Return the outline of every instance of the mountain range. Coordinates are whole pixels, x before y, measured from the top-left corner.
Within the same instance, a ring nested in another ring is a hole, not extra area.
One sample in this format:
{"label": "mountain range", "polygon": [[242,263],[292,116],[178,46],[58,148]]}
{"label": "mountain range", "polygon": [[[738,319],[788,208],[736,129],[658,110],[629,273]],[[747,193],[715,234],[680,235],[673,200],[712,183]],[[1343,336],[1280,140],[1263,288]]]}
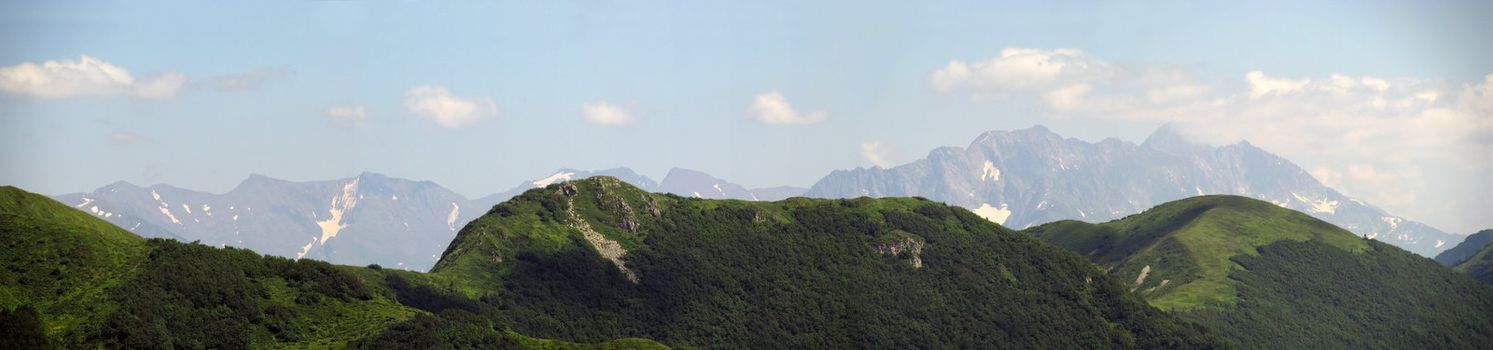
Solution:
{"label": "mountain range", "polygon": [[1023,228],[1060,220],[1102,222],[1128,216],[1164,202],[1200,195],[1225,194],[1250,197],[1306,213],[1366,237],[1384,241],[1429,258],[1459,243],[1465,236],[1446,233],[1421,223],[1395,216],[1362,201],[1344,195],[1324,185],[1294,163],[1245,142],[1217,147],[1193,142],[1170,126],[1162,126],[1139,145],[1112,138],[1095,143],[1063,137],[1041,126],[1022,130],[985,132],[964,148],[946,147],[935,149],[925,158],[890,168],[861,168],[835,171],[819,180],[803,195],[811,197],[834,198],[919,196],[968,208],[981,216],[1009,227]]}
{"label": "mountain range", "polygon": [[142,187],[120,181],[90,192],[59,195],[56,199],[140,235],[200,242],[208,245],[240,247],[283,257],[309,258],[350,265],[382,264],[394,268],[424,271],[436,262],[440,252],[461,227],[496,204],[527,190],[557,182],[594,176],[613,176],[645,189],[720,199],[775,200],[801,193],[805,189],[786,187],[753,190],[692,170],[672,168],[661,184],[624,167],[597,171],[563,169],[544,177],[518,184],[509,190],[471,200],[430,181],[413,181],[366,172],[354,177],[324,181],[294,182],[253,174],[229,191],[220,195],[163,185]]}
{"label": "mountain range", "polygon": [[9,187],[0,190],[0,297],[0,343],[19,348],[337,348],[666,349],[654,339],[685,348],[1221,348],[1227,346],[1205,330],[1152,307],[1125,291],[1123,283],[1077,255],[991,223],[962,209],[921,199],[792,199],[774,202],[710,200],[644,192],[613,177],[594,177],[535,188],[497,206],[461,230],[431,273],[328,264],[317,260],[262,256],[249,250],[143,238],[51,199]]}
{"label": "mountain range", "polygon": [[1244,142],[1218,147],[1194,143],[1165,125],[1139,145],[1114,139],[1093,143],[1063,137],[1039,126],[1023,130],[986,132],[965,148],[945,147],[934,150],[926,158],[891,168],[863,168],[833,171],[808,189],[793,187],[748,188],[695,170],[673,168],[658,182],[624,167],[594,171],[566,169],[516,184],[508,190],[471,200],[429,181],[413,181],[370,173],[329,181],[291,182],[253,174],[228,193],[214,194],[163,185],[140,187],[122,181],[89,192],[54,196],[59,200],[146,237],[164,237],[219,246],[236,246],[285,257],[308,257],[344,264],[382,264],[390,267],[423,271],[435,264],[442,244],[455,236],[455,231],[493,206],[530,189],[561,181],[598,176],[612,176],[644,190],[701,198],[775,201],[795,196],[830,198],[919,196],[967,208],[994,222],[1018,229],[1063,219],[1103,223],[1167,201],[1203,194],[1234,194],[1265,200],[1283,207],[1302,211],[1371,239],[1382,240],[1427,257],[1458,244],[1465,236],[1445,233],[1424,224],[1396,216],[1327,187],[1291,162]]}
{"label": "mountain range", "polygon": [[[1096,224],[1067,219],[1015,232],[963,208],[921,198],[789,199],[777,201],[715,200],[644,191],[612,176],[549,182],[501,202],[458,231],[428,274],[369,266],[336,266],[313,259],[291,259],[168,239],[143,239],[86,211],[10,187],[0,192],[0,325],[0,344],[54,344],[61,347],[125,347],[260,348],[265,347],[638,349],[681,348],[989,348],[1476,348],[1493,341],[1493,288],[1392,245],[1360,236],[1298,211],[1248,197],[1215,194],[1172,201],[1122,219]],[[1487,261],[1487,247],[1468,261]]]}

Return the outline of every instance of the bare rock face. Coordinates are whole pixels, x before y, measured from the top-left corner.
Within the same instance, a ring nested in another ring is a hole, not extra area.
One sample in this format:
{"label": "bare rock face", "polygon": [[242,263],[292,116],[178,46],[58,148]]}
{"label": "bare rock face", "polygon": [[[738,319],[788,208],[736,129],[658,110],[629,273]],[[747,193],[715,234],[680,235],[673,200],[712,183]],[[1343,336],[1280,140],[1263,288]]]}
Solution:
{"label": "bare rock face", "polygon": [[872,250],[883,255],[897,258],[907,260],[912,267],[917,268],[922,268],[921,251],[925,243],[912,237],[903,237],[895,241],[877,243],[872,246]]}
{"label": "bare rock face", "polygon": [[642,198],[644,199],[644,206],[643,210],[652,216],[656,218],[661,217],[661,209],[660,209],[656,199],[650,196],[646,196]]}
{"label": "bare rock face", "polygon": [[559,193],[565,196],[570,197],[574,197],[578,193],[578,189],[572,184],[568,183],[562,183],[558,188]]}

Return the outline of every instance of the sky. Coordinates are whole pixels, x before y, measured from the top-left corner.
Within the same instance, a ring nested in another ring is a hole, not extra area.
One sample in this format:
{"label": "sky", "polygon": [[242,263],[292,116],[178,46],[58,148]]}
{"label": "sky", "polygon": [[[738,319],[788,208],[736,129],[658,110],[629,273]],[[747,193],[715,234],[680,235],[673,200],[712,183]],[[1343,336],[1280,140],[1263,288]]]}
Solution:
{"label": "sky", "polygon": [[1227,144],[1244,140],[1291,160],[1333,188],[1399,215],[1464,234],[1493,225],[1493,54],[1493,5],[1484,1],[1205,2],[1163,1],[1115,2],[1064,1],[1038,5],[1000,2],[633,2],[585,1],[524,2],[150,2],[2,1],[0,9],[0,183],[51,194],[87,191],[120,180],[143,185],[160,183],[217,193],[226,192],[252,173],[290,180],[334,180],[367,171],[438,183],[472,198],[497,192],[561,168],[596,169],[626,166],[658,180],[672,166],[699,170],[751,187],[808,186],[834,169],[905,164],[940,146],[965,146],[983,131],[1044,126],[1066,136],[1091,141],[1112,137],[1137,142],[1169,122],[1200,142]]}

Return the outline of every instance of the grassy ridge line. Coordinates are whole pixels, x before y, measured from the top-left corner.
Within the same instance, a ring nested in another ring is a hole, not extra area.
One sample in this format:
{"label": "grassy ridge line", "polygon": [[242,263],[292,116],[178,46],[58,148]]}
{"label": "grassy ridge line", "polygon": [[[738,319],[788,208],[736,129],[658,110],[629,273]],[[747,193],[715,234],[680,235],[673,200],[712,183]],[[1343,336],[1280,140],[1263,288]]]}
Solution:
{"label": "grassy ridge line", "polygon": [[1484,348],[1493,342],[1493,289],[1450,271],[1434,261],[1384,243],[1357,236],[1302,214],[1249,198],[1228,196],[1205,196],[1167,203],[1142,213],[1106,223],[1057,222],[1025,230],[1029,234],[1084,255],[1127,282],[1128,287],[1157,306],[1205,327],[1245,348],[1274,349],[1453,348]]}
{"label": "grassy ridge line", "polygon": [[[1064,221],[1037,226],[1024,231],[1034,236],[1088,256],[1094,261],[1131,280],[1133,289],[1164,310],[1180,310],[1210,307],[1226,307],[1237,303],[1237,282],[1228,277],[1229,273],[1241,268],[1233,259],[1240,256],[1259,255],[1255,248],[1279,241],[1319,241],[1346,251],[1360,253],[1368,248],[1366,242],[1358,236],[1307,215],[1260,201],[1238,196],[1214,195],[1196,197],[1170,202],[1119,220],[1098,224]],[[1142,280],[1142,271],[1149,271]]]}

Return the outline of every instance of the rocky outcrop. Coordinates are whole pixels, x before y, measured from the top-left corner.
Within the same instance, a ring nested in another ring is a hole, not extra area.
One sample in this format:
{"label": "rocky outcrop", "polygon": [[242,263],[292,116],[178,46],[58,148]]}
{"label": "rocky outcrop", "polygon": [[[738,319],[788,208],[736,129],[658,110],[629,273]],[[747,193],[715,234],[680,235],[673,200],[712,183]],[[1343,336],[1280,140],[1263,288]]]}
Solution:
{"label": "rocky outcrop", "polygon": [[923,266],[921,255],[924,244],[922,240],[907,236],[892,241],[886,242],[880,242],[872,245],[872,250],[883,255],[905,260],[915,269]]}

